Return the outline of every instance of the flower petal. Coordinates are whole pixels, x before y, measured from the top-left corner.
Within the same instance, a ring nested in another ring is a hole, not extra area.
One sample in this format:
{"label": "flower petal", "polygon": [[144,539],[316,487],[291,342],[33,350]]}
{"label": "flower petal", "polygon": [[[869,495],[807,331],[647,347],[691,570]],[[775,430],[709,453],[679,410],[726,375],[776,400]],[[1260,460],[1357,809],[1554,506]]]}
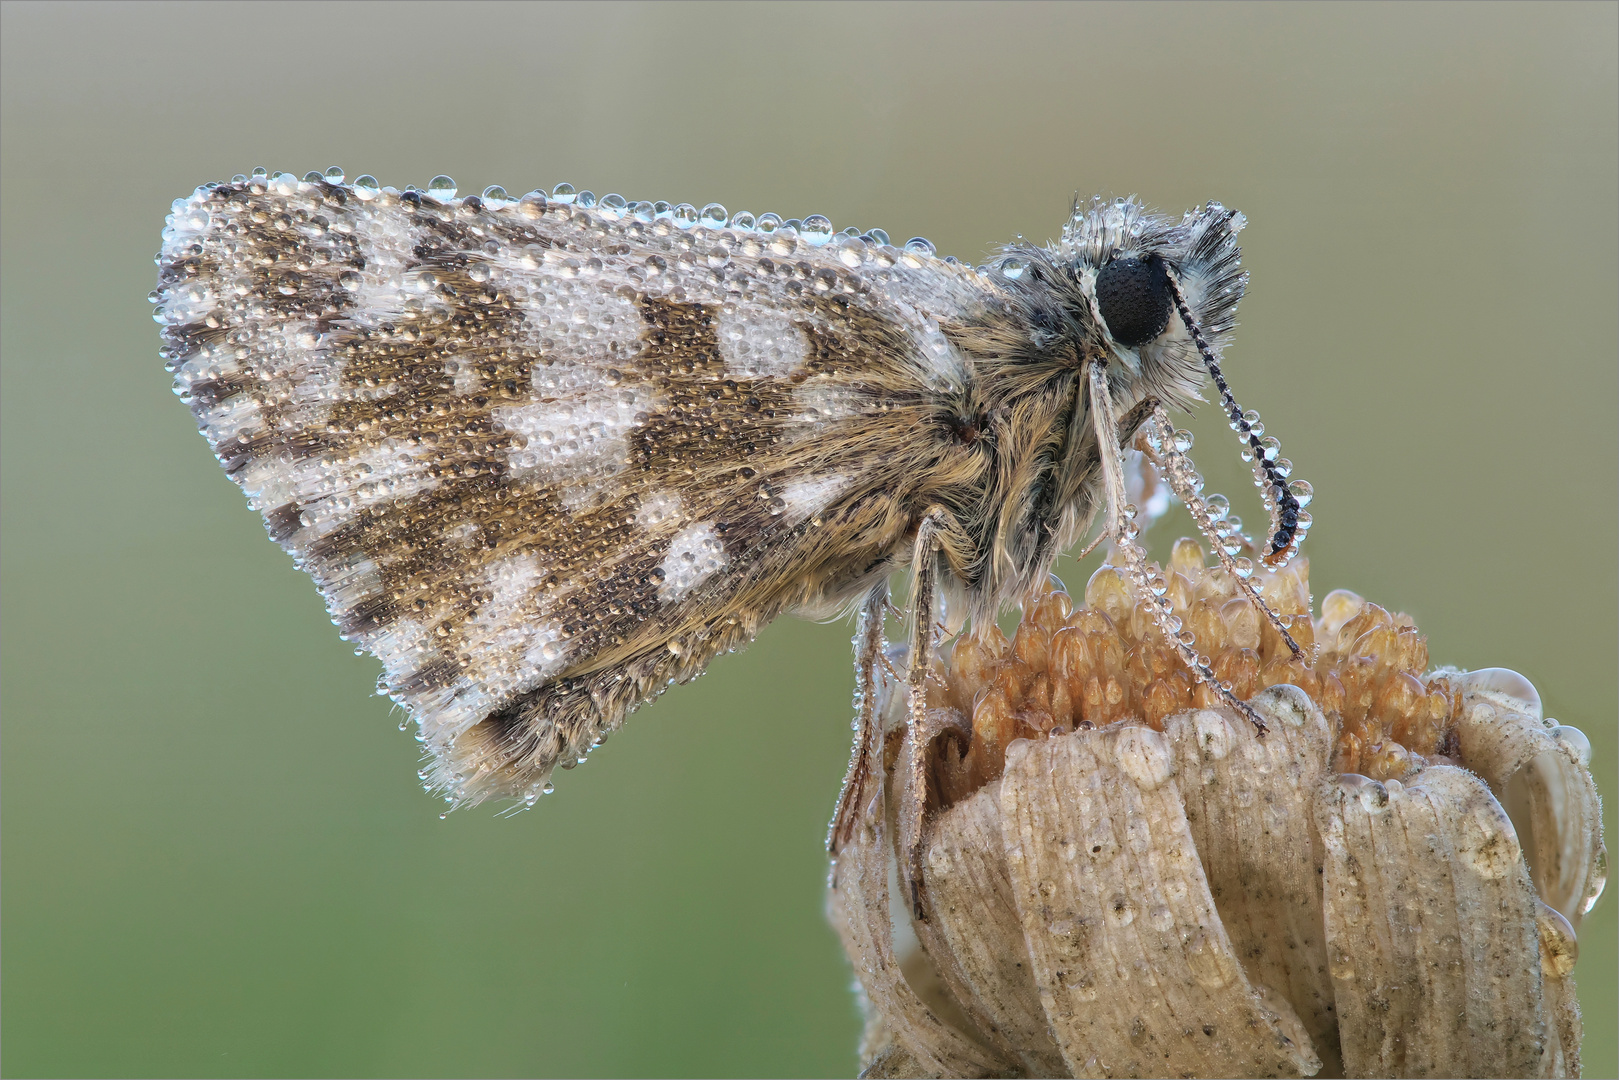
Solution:
{"label": "flower petal", "polygon": [[1346,773],[1321,784],[1315,815],[1325,849],[1324,890],[1328,955],[1335,984],[1344,1070],[1349,1076],[1548,1076],[1556,1056],[1544,1006],[1534,893],[1510,819],[1483,783],[1466,770],[1440,765],[1423,771],[1407,786]]}
{"label": "flower petal", "polygon": [[[1015,1062],[994,1048],[988,1048],[940,1018],[908,982],[895,949],[891,902],[892,848],[887,836],[889,799],[884,771],[875,771],[876,787],[866,805],[858,807],[853,837],[840,850],[833,864],[828,899],[828,917],[837,930],[870,1006],[868,1029],[862,1045],[862,1064],[873,1075],[978,1076],[1005,1075]],[[886,681],[879,688],[879,713],[891,722],[905,697]],[[878,732],[893,725],[884,722]]]}
{"label": "flower petal", "polygon": [[952,988],[983,1028],[1019,1051],[1027,1076],[1065,1075],[1068,1067],[1049,1033],[1003,853],[999,782],[994,782],[948,810],[931,827],[923,873],[931,916],[944,948],[928,951],[953,956],[962,986]]}
{"label": "flower petal", "polygon": [[1011,745],[1001,786],[1004,838],[1019,911],[1053,1035],[1074,1075],[1311,1075],[1321,1066],[1301,1025],[1283,1001],[1262,997],[1248,982],[1214,906],[1184,813],[1167,741],[1151,728],[1130,725]]}
{"label": "flower petal", "polygon": [[1572,925],[1561,914],[1541,901],[1537,901],[1537,927],[1539,932],[1541,963],[1547,1009],[1553,1022],[1553,1032],[1558,1038],[1551,1076],[1581,1076],[1580,1049],[1583,1036],[1582,1018],[1572,973],[1579,953]]}
{"label": "flower petal", "polygon": [[1455,680],[1463,688],[1464,706],[1458,729],[1462,760],[1487,781],[1496,797],[1518,816],[1531,874],[1541,897],[1576,927],[1604,889],[1606,873],[1606,854],[1601,831],[1600,802],[1588,767],[1590,747],[1582,732],[1541,719],[1539,695],[1526,679],[1508,669],[1487,669],[1464,674]]}
{"label": "flower petal", "polygon": [[1331,735],[1325,718],[1302,689],[1280,684],[1260,692],[1250,703],[1269,723],[1268,735],[1256,737],[1251,725],[1206,709],[1166,719],[1164,731],[1176,756],[1178,780],[1191,833],[1221,921],[1249,978],[1291,1002],[1318,1050],[1330,1062],[1336,1055],[1337,1025],[1324,936],[1320,876],[1321,852],[1311,814],[1315,790],[1330,755]]}

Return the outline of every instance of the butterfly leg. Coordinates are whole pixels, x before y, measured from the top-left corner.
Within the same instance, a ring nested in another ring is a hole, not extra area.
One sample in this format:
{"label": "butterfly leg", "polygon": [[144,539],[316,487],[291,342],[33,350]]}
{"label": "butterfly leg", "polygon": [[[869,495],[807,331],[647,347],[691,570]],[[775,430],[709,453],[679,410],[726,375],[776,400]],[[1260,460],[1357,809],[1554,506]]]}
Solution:
{"label": "butterfly leg", "polygon": [[[1159,399],[1154,396],[1149,396],[1134,405],[1117,423],[1116,430],[1121,451],[1129,446],[1141,427],[1160,407]],[[1074,556],[1076,560],[1082,560],[1092,553],[1102,542],[1112,539],[1105,527],[1086,547]]]}
{"label": "butterfly leg", "polygon": [[951,519],[947,511],[935,506],[924,514],[917,528],[912,565],[912,586],[908,624],[910,633],[905,746],[900,759],[906,764],[906,774],[901,780],[901,804],[898,809],[902,879],[917,919],[925,918],[921,902],[921,868],[924,816],[926,805],[926,748],[930,741],[927,729],[926,682],[931,667],[938,602],[937,587],[938,554]]}
{"label": "butterfly leg", "polygon": [[[1136,508],[1127,504],[1122,455],[1117,443],[1118,426],[1112,406],[1103,362],[1092,361],[1089,365],[1090,408],[1099,448],[1106,447],[1100,455],[1104,494],[1107,502],[1107,535],[1114,541],[1122,569],[1148,608],[1163,635],[1197,677],[1238,714],[1248,719],[1260,736],[1268,729],[1256,710],[1233,694],[1230,684],[1221,681],[1194,647],[1191,633],[1182,629],[1182,620],[1174,615],[1166,593],[1156,587],[1148,570],[1145,550],[1135,541],[1139,531],[1133,519]],[[1153,419],[1163,415],[1161,407],[1152,412]]]}
{"label": "butterfly leg", "polygon": [[[881,790],[882,731],[878,708],[878,664],[887,664],[883,652],[883,629],[885,612],[890,606],[886,579],[869,593],[860,610],[854,642],[856,661],[856,733],[850,761],[829,830],[828,851],[835,856],[851,840],[862,814],[872,811],[870,805]],[[879,801],[876,813],[882,813]]]}

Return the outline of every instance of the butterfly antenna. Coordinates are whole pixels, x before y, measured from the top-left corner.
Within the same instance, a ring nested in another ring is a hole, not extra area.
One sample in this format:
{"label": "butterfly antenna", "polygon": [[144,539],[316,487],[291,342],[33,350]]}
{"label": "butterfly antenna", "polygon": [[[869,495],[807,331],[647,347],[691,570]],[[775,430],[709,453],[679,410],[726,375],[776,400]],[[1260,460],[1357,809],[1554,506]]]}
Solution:
{"label": "butterfly antenna", "polygon": [[1207,341],[1176,280],[1171,276],[1169,285],[1176,308],[1219,392],[1222,406],[1244,446],[1244,457],[1253,461],[1254,477],[1270,517],[1269,549],[1261,555],[1261,562],[1270,569],[1283,568],[1297,552],[1311,523],[1311,517],[1303,508],[1313,494],[1309,484],[1303,480],[1287,483],[1292,465],[1279,457],[1280,445],[1274,437],[1263,439],[1264,427],[1257,411],[1244,412],[1235,400],[1223,375],[1216,353]]}

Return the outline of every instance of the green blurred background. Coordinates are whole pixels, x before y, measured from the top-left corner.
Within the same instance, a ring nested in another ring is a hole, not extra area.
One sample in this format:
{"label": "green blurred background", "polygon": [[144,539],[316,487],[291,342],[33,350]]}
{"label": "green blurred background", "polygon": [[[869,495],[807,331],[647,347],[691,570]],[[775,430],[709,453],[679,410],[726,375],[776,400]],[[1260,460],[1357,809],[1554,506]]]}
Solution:
{"label": "green blurred background", "polygon": [[[416,783],[417,747],[372,688],[378,665],[339,643],[316,595],[219,471],[162,370],[147,301],[163,217],[172,198],[259,164],[298,173],[335,164],[401,187],[446,171],[467,191],[557,184],[880,227],[977,261],[997,241],[1053,238],[1075,193],[1135,193],[1173,213],[1213,197],[1248,213],[1244,256],[1254,275],[1227,371],[1318,493],[1309,551],[1317,596],[1342,585],[1416,616],[1439,663],[1519,668],[1540,687],[1550,713],[1590,734],[1604,796],[1615,803],[1619,164],[1616,6],[982,6],[8,5],[0,15],[0,190],[3,194],[3,1071],[8,1075],[827,1075],[852,1072],[858,1025],[847,966],[822,915],[823,833],[849,748],[849,626],[785,621],[650,709],[530,814],[441,813]],[[1608,896],[1581,932],[1587,1076],[1615,1073],[1615,901]],[[1228,431],[1205,409],[1196,458],[1251,519],[1259,512]],[[1185,518],[1152,534],[1162,554]]]}

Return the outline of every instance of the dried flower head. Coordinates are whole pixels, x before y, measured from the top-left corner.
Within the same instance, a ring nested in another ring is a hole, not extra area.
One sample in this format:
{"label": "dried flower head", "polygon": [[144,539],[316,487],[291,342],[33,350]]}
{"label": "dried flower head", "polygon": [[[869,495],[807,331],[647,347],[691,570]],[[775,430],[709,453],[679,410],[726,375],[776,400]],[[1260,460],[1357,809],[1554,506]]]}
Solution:
{"label": "dried flower head", "polygon": [[1300,660],[1195,542],[1180,540],[1167,567],[1151,569],[1217,674],[1267,721],[1264,737],[1188,674],[1119,569],[1106,565],[1089,580],[1081,607],[1056,585],[1029,600],[1014,637],[962,638],[933,664],[924,766],[926,813],[920,919],[896,898],[896,808],[909,797],[902,695],[885,684],[885,786],[833,868],[828,906],[861,982],[869,1017],[861,1054],[866,1075],[1276,1076],[1579,1075],[1580,1018],[1572,978],[1578,923],[1602,892],[1607,867],[1587,742],[1580,731],[1543,718],[1537,691],[1514,671],[1429,669],[1427,643],[1410,620],[1342,591],[1329,594],[1312,620],[1306,561],[1252,577],[1307,655]]}

